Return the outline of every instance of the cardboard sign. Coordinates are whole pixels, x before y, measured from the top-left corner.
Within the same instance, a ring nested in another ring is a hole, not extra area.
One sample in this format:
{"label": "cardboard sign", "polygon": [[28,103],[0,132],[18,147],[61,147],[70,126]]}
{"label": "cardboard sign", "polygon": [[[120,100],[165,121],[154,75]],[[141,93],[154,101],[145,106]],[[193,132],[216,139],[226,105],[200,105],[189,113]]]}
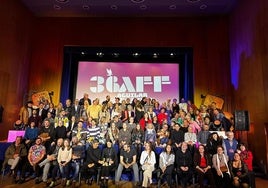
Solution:
{"label": "cardboard sign", "polygon": [[34,93],[32,96],[33,105],[35,106],[39,106],[39,103],[42,102],[44,103],[47,99],[49,103],[51,102],[50,99],[49,92],[47,91],[41,91],[43,92]]}
{"label": "cardboard sign", "polygon": [[20,130],[9,130],[8,134],[8,138],[7,142],[14,142],[15,141],[17,136],[20,136],[24,137],[25,133],[25,131],[23,130],[18,131]]}
{"label": "cardboard sign", "polygon": [[205,99],[203,104],[207,106],[210,106],[212,103],[213,102],[217,103],[216,104],[216,108],[221,109],[223,108],[224,100],[222,98],[211,95],[207,94],[209,95],[206,95]]}

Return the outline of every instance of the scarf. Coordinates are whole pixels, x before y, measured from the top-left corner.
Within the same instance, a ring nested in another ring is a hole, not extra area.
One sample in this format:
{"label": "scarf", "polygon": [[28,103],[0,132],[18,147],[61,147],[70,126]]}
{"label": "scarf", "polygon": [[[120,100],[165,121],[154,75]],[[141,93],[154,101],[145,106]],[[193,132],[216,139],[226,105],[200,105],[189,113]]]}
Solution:
{"label": "scarf", "polygon": [[[224,154],[222,154],[224,162],[224,163],[226,166],[228,170],[227,172],[229,175],[230,177],[230,173],[226,158]],[[220,171],[220,165],[219,154],[216,155],[217,165],[217,167]],[[223,174],[221,171],[221,175],[223,178]]]}

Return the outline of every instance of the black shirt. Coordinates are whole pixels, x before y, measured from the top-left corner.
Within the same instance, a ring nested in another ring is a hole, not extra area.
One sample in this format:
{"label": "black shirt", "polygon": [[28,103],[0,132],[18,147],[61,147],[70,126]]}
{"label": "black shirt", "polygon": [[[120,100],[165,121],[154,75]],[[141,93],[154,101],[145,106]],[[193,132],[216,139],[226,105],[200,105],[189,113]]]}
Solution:
{"label": "black shirt", "polygon": [[136,156],[136,150],[132,149],[131,148],[129,152],[128,152],[122,149],[120,153],[120,157],[123,156],[123,159],[124,163],[132,163],[133,161],[133,157]]}

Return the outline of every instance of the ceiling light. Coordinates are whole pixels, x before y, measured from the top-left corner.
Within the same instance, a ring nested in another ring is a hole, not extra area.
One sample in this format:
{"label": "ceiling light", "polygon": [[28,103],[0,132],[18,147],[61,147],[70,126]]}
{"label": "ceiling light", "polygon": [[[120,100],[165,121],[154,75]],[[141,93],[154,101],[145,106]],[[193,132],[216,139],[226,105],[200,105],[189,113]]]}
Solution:
{"label": "ceiling light", "polygon": [[200,7],[201,10],[203,10],[207,8],[207,5],[206,4],[202,4]]}
{"label": "ceiling light", "polygon": [[97,52],[96,55],[100,57],[103,57],[104,55],[105,54],[101,52]]}
{"label": "ceiling light", "polygon": [[111,5],[111,9],[113,10],[117,10],[118,8],[118,6],[116,5]]}
{"label": "ceiling light", "polygon": [[170,57],[174,58],[173,57],[177,54],[173,53],[170,53]]}
{"label": "ceiling light", "polygon": [[142,10],[146,10],[147,8],[147,6],[145,5],[141,5],[140,8]]}
{"label": "ceiling light", "polygon": [[119,53],[114,53],[112,54],[115,58],[119,57]]}
{"label": "ceiling light", "polygon": [[196,3],[201,1],[199,0],[187,0],[187,2],[192,3]]}
{"label": "ceiling light", "polygon": [[86,10],[90,9],[89,8],[89,6],[87,5],[83,5],[83,9]]}
{"label": "ceiling light", "polygon": [[177,8],[176,5],[170,5],[169,8],[171,10],[175,10]]}
{"label": "ceiling light", "polygon": [[158,58],[158,55],[160,54],[156,53],[153,53],[153,58]]}
{"label": "ceiling light", "polygon": [[140,55],[140,54],[136,52],[137,53],[133,53],[134,58],[135,57],[139,57]]}
{"label": "ceiling light", "polygon": [[146,0],[131,0],[131,2],[136,3],[142,3]]}
{"label": "ceiling light", "polygon": [[68,0],[55,0],[56,2],[61,3],[66,3],[70,1]]}
{"label": "ceiling light", "polygon": [[62,8],[58,5],[55,5],[53,6],[55,10],[60,10]]}

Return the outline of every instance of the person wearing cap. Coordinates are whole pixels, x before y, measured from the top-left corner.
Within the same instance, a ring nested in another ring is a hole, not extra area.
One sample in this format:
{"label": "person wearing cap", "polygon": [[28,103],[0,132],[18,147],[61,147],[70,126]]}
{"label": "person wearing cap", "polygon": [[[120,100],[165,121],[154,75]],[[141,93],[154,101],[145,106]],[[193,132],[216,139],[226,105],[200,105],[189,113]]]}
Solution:
{"label": "person wearing cap", "polygon": [[32,114],[32,101],[28,101],[26,105],[22,106],[19,113],[19,120],[21,120],[25,127],[26,126],[27,126],[29,122],[29,120],[28,122],[29,118]]}

